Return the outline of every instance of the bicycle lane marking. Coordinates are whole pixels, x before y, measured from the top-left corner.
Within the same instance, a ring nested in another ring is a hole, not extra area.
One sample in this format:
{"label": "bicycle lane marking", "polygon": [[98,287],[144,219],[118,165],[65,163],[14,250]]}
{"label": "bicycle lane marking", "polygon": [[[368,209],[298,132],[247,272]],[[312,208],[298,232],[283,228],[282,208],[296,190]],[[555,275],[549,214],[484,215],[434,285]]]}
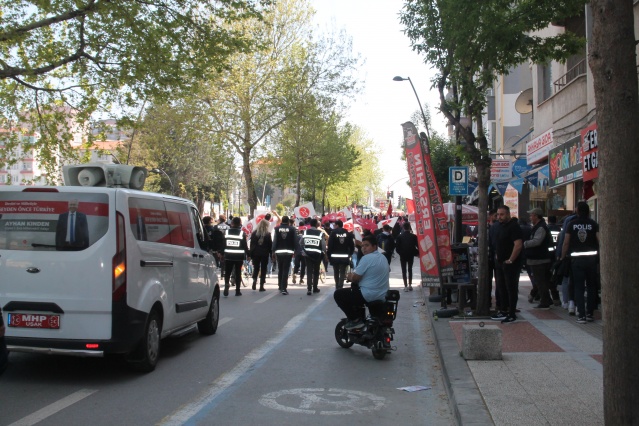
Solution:
{"label": "bicycle lane marking", "polygon": [[82,389],[65,397],[21,419],[9,425],[10,426],[31,426],[55,414],[64,409],[97,392],[97,390],[86,389]]}
{"label": "bicycle lane marking", "polygon": [[[330,388],[299,388],[272,392],[264,395],[260,398],[259,403],[269,408],[291,413],[305,414],[338,415],[362,414],[365,412],[379,410],[385,405],[386,398],[369,393],[354,390],[350,390]],[[288,405],[285,405],[277,401],[281,397],[287,401]],[[294,400],[297,400],[297,407],[291,406]]]}
{"label": "bicycle lane marking", "polygon": [[259,347],[249,353],[232,369],[218,378],[214,383],[191,402],[186,404],[160,421],[158,425],[167,426],[172,425],[195,424],[200,420],[204,420],[216,404],[216,399],[226,390],[247,374],[251,374],[256,364],[264,361],[267,355],[283,342],[293,332],[306,321],[310,314],[322,304],[332,292],[326,292],[316,299],[306,310],[292,318],[281,330]]}

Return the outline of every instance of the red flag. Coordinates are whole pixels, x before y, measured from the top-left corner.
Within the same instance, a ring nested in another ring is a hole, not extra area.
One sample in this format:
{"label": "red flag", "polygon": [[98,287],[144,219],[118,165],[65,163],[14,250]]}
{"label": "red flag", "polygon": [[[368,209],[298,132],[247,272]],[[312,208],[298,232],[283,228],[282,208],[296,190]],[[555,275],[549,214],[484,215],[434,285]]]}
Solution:
{"label": "red flag", "polygon": [[418,238],[422,284],[426,286],[439,286],[443,276],[452,275],[453,269],[447,218],[444,211],[439,188],[434,177],[427,143],[422,150],[421,140],[413,123],[408,121],[402,125],[403,129],[408,172],[415,206],[416,234]]}
{"label": "red flag", "polygon": [[389,201],[389,204],[386,215],[387,215],[387,219],[388,217],[389,219],[392,214],[393,209],[392,206],[392,201]]}
{"label": "red flag", "polygon": [[409,215],[415,213],[415,204],[414,200],[410,199],[406,199],[406,204],[407,212]]}

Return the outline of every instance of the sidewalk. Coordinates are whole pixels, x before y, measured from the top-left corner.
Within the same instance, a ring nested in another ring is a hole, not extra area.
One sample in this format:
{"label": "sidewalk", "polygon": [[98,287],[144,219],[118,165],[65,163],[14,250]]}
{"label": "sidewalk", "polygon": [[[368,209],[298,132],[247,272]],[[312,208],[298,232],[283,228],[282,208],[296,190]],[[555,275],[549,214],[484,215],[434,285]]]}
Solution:
{"label": "sidewalk", "polygon": [[[562,425],[604,425],[603,408],[602,323],[600,313],[596,310],[594,323],[576,324],[576,318],[560,307],[554,307],[547,311],[538,311],[527,300],[531,285],[527,275],[523,274],[520,279],[518,307],[521,311],[515,323],[505,324],[487,319],[433,319],[432,312],[440,308],[440,303],[425,302],[436,339],[453,410],[460,425]],[[466,361],[460,356],[462,325],[467,324],[477,324],[481,321],[500,327],[502,331],[502,343],[503,361]]]}

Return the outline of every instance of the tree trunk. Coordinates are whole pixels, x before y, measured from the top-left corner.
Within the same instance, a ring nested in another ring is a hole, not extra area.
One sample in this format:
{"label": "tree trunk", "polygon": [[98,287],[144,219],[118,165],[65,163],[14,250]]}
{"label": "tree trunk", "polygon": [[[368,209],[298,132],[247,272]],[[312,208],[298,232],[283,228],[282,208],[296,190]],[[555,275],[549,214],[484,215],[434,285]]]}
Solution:
{"label": "tree trunk", "polygon": [[475,164],[478,180],[478,251],[479,255],[478,262],[479,271],[478,284],[477,305],[476,314],[479,316],[484,316],[489,314],[489,307],[491,303],[490,291],[489,290],[492,286],[489,272],[487,219],[488,203],[488,189],[490,182],[490,165],[486,165],[483,161]]}
{"label": "tree trunk", "polygon": [[301,164],[298,160],[298,165],[296,171],[296,199],[294,207],[299,207],[301,199]]}
{"label": "tree trunk", "polygon": [[257,206],[257,196],[255,190],[254,183],[250,166],[250,154],[251,150],[248,149],[242,152],[243,167],[243,173],[245,181],[247,194],[247,201],[249,205],[249,214],[253,215],[255,210]]}
{"label": "tree trunk", "polygon": [[636,362],[636,357],[639,350],[639,324],[633,316],[632,304],[639,299],[639,253],[636,249],[639,232],[639,221],[634,220],[626,214],[638,211],[639,191],[635,183],[639,180],[639,119],[638,87],[633,20],[633,0],[593,0],[591,4],[593,15],[593,35],[589,55],[589,62],[593,75],[597,114],[598,140],[603,142],[599,148],[599,181],[597,185],[599,217],[603,218],[600,228],[600,247],[604,329],[603,333],[604,351],[604,413],[606,425],[639,424],[639,387],[639,369]]}
{"label": "tree trunk", "polygon": [[322,188],[322,215],[323,217],[326,213],[326,207],[325,209],[326,203],[326,185],[323,185]]}

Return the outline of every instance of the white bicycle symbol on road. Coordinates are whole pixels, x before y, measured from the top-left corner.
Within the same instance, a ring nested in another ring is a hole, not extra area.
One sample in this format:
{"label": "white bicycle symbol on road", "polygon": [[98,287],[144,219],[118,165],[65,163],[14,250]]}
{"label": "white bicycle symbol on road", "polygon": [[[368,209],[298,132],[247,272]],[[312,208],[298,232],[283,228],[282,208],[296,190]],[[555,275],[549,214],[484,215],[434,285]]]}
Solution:
{"label": "white bicycle symbol on road", "polygon": [[260,404],[270,408],[291,413],[333,415],[339,415],[360,414],[381,409],[385,403],[385,398],[369,393],[351,390],[328,388],[299,388],[272,392],[264,395],[259,399]]}

